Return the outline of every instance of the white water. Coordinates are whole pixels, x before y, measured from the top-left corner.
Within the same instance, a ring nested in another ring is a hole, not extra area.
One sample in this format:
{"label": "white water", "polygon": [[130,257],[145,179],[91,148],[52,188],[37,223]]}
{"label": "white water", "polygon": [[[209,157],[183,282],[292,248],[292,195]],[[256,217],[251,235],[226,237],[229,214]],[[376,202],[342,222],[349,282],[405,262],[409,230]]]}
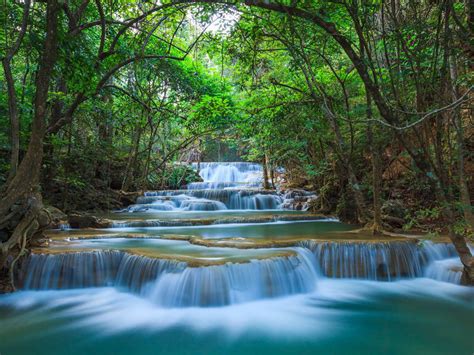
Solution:
{"label": "white water", "polygon": [[[222,265],[199,267],[189,267],[186,262],[133,255],[120,251],[107,251],[81,252],[52,255],[33,254],[23,266],[20,275],[20,284],[23,289],[61,289],[112,286],[125,289],[138,294],[164,307],[221,306],[295,294],[312,292],[323,277],[356,278],[372,280],[398,280],[404,278],[426,277],[446,282],[459,283],[460,277],[459,263],[453,258],[454,250],[450,244],[430,243],[420,246],[410,242],[368,243],[327,242],[303,241],[300,248],[290,248],[296,256],[276,256],[265,259],[251,259],[242,263],[226,263]],[[121,243],[119,238],[113,243]],[[104,240],[104,248],[109,241]],[[170,241],[165,243],[184,243]],[[227,252],[233,249],[224,248]]]}
{"label": "white water", "polygon": [[[226,307],[206,308],[164,308],[149,300],[111,288],[99,288],[86,290],[37,292],[25,291],[10,295],[3,299],[3,304],[26,310],[34,305],[47,304],[49,308],[74,306],[68,313],[83,317],[85,308],[88,308],[86,326],[113,332],[119,332],[137,327],[144,328],[165,328],[180,324],[190,326],[198,331],[215,330],[221,329],[230,334],[237,334],[245,330],[257,331],[262,334],[269,333],[277,337],[288,335],[312,335],[335,331],[328,319],[332,315],[340,313],[336,310],[330,310],[324,306],[329,302],[344,303],[376,302],[380,294],[401,296],[407,298],[417,297],[421,298],[426,297],[466,303],[473,294],[472,289],[426,279],[406,280],[388,283],[358,280],[336,280],[327,279],[319,281],[318,288],[307,294],[268,300],[260,300]],[[459,296],[459,301],[454,300]]]}
{"label": "white water", "polygon": [[440,275],[433,277],[434,272],[428,272],[438,261],[450,260],[456,253],[452,244],[425,242],[421,245],[409,241],[404,242],[322,242],[308,240],[300,242],[300,245],[310,249],[313,253],[323,274],[328,277],[351,278],[359,278],[371,280],[395,280],[405,277],[416,278],[424,275],[441,281],[452,282],[453,278]]}
{"label": "white water", "polygon": [[296,247],[296,256],[277,257],[240,263],[227,263],[223,265],[200,267],[187,267],[186,263],[178,261],[137,256],[117,251],[80,252],[55,255],[32,255],[24,266],[23,276],[21,282],[23,289],[63,289],[108,286],[121,287],[138,294],[165,307],[216,306],[239,303],[255,300],[309,292],[315,288],[318,274],[314,259],[309,251]]}
{"label": "white water", "polygon": [[[263,169],[260,164],[241,162],[224,162],[220,163],[216,162],[205,162],[199,164],[199,173],[204,182],[191,183],[186,187],[189,189],[211,189],[234,188],[238,187],[243,189],[253,187],[261,187],[263,179]],[[197,170],[198,168],[198,164],[194,162],[193,168]]]}
{"label": "white water", "polygon": [[[147,191],[144,196],[137,199],[137,204],[128,207],[128,212],[161,211],[210,211],[233,210],[276,210],[281,209],[284,198],[275,192],[262,190],[262,168],[260,164],[240,162],[224,163],[210,162],[212,163],[201,163],[199,173],[204,182],[190,183],[186,189],[166,191]],[[193,164],[194,169],[198,169],[197,164]]]}

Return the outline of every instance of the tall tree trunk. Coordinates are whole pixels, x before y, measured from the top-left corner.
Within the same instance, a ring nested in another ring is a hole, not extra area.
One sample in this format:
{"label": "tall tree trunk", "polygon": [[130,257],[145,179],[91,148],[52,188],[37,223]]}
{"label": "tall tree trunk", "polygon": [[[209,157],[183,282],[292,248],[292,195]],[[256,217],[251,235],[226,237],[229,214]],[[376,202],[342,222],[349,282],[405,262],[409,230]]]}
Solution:
{"label": "tall tree trunk", "polygon": [[17,98],[11,66],[11,62],[13,58],[18,51],[20,47],[27,29],[28,21],[30,10],[31,0],[26,0],[24,4],[22,20],[18,36],[12,47],[7,50],[5,55],[2,59],[2,64],[4,72],[7,89],[8,105],[8,109],[10,121],[10,140],[11,146],[10,169],[7,182],[11,181],[16,174],[19,162],[20,138],[20,126],[18,105]]}
{"label": "tall tree trunk", "polygon": [[140,140],[141,138],[142,128],[138,122],[133,131],[132,145],[130,149],[129,155],[122,185],[122,190],[128,191],[132,183],[133,178],[134,168],[135,167],[138,154]]}
{"label": "tall tree trunk", "polygon": [[[31,135],[27,151],[19,166],[16,174],[9,184],[0,201],[0,229],[8,235],[8,239],[0,244],[0,291],[10,291],[13,287],[11,278],[15,260],[24,252],[29,241],[50,221],[45,221],[42,211],[42,203],[39,191],[39,179],[43,155],[43,143],[45,132],[48,92],[52,71],[56,60],[57,52],[58,14],[60,8],[57,0],[49,0],[47,4],[46,19],[46,35],[35,85],[34,113],[31,131]],[[16,247],[18,249],[17,257],[12,260],[11,254]],[[11,289],[6,285],[11,284]]]}
{"label": "tall tree trunk", "polygon": [[265,189],[269,189],[270,187],[268,181],[268,176],[267,159],[266,154],[265,154],[262,161],[263,171],[263,188]]}
{"label": "tall tree trunk", "polygon": [[275,189],[275,174],[274,167],[273,163],[271,163],[269,164],[270,176],[270,180],[272,189]]}
{"label": "tall tree trunk", "polygon": [[442,212],[443,212],[443,216],[448,222],[447,226],[448,230],[448,235],[456,250],[464,267],[461,282],[462,284],[474,286],[474,258],[470,251],[465,237],[457,233],[454,228],[454,222],[456,219],[452,201],[441,185],[440,180],[436,184],[435,189],[438,199],[443,207]]}
{"label": "tall tree trunk", "polygon": [[367,115],[368,123],[367,132],[370,149],[371,153],[372,167],[372,177],[373,199],[373,222],[371,227],[373,234],[379,234],[382,230],[381,205],[381,182],[382,176],[381,172],[380,151],[377,143],[374,137],[373,124],[370,120],[372,119],[372,114],[371,101],[370,94],[366,93],[367,107]]}
{"label": "tall tree trunk", "polygon": [[[456,133],[457,153],[458,157],[457,161],[458,165],[458,172],[459,186],[460,200],[462,207],[464,217],[467,223],[474,229],[474,215],[471,204],[469,191],[465,175],[464,160],[464,135],[463,124],[459,108],[456,108],[453,113]],[[456,83],[457,81],[457,65],[454,56],[450,56],[450,75],[452,94],[452,98],[456,101],[459,97],[459,91]]]}
{"label": "tall tree trunk", "polygon": [[19,138],[20,136],[19,132],[20,128],[19,118],[16,93],[14,85],[14,81],[11,70],[10,61],[7,57],[2,60],[2,64],[4,71],[6,84],[7,88],[8,104],[8,108],[10,120],[10,130],[11,128],[10,136],[11,148],[10,165],[10,169],[7,181],[10,181],[15,175],[17,171],[19,160],[19,156],[20,142]]}
{"label": "tall tree trunk", "polygon": [[153,147],[156,141],[156,137],[158,133],[159,123],[153,128],[151,113],[148,113],[149,117],[147,118],[150,123],[150,134],[149,139],[147,145],[146,158],[145,162],[141,181],[142,181],[141,189],[148,189],[149,180],[150,166],[151,166],[152,158]]}

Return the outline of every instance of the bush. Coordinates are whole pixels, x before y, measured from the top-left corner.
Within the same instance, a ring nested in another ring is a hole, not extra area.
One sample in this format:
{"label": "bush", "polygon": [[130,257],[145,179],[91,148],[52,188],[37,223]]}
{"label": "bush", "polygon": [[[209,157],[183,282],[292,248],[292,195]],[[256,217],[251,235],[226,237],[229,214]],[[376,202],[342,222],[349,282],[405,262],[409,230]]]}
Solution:
{"label": "bush", "polygon": [[179,189],[188,184],[194,182],[202,181],[201,177],[190,166],[184,165],[172,165],[167,167],[163,173],[163,177],[162,181],[164,186],[161,187],[168,189]]}

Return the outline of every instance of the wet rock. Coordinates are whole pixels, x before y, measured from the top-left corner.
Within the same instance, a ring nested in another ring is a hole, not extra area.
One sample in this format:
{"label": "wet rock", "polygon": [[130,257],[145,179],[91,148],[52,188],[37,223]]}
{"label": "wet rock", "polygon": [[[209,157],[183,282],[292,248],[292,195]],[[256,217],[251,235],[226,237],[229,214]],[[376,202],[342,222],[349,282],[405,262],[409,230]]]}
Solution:
{"label": "wet rock", "polygon": [[53,220],[65,220],[67,219],[67,215],[59,209],[53,206],[47,206],[46,209],[50,214]]}
{"label": "wet rock", "polygon": [[42,210],[38,213],[38,214],[36,219],[40,228],[45,228],[49,226],[52,221],[48,213]]}
{"label": "wet rock", "polygon": [[296,210],[301,211],[299,210],[307,211],[310,207],[310,201],[314,202],[317,198],[316,194],[312,192],[300,189],[291,189],[293,190],[288,190],[283,193],[283,199],[282,208],[292,210]]}
{"label": "wet rock", "polygon": [[49,239],[48,239],[43,235],[39,236],[38,236],[32,239],[29,246],[34,248],[39,247],[48,247],[49,245]]}
{"label": "wet rock", "polygon": [[12,285],[10,277],[8,270],[0,268],[0,294],[10,293],[14,291],[13,285]]}
{"label": "wet rock", "polygon": [[49,223],[49,228],[55,229],[59,228],[60,225],[66,223],[67,219],[68,218],[66,214],[59,209],[55,207],[51,206],[47,206],[45,209],[49,212],[48,221],[50,217],[51,218],[50,225]]}
{"label": "wet rock", "polygon": [[68,221],[69,225],[73,228],[109,228],[113,223],[109,220],[96,217],[88,214],[73,213],[68,216]]}
{"label": "wet rock", "polygon": [[143,193],[142,191],[130,192],[119,191],[118,194],[119,194],[119,198],[118,198],[120,202],[123,206],[128,206],[134,204],[137,199],[144,194]]}

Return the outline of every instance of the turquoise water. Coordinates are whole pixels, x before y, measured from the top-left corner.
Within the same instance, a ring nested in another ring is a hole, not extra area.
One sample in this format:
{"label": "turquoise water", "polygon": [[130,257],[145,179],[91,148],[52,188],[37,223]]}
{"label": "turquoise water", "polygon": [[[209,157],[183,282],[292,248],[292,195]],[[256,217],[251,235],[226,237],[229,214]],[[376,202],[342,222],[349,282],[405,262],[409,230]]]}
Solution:
{"label": "turquoise water", "polygon": [[173,219],[220,218],[238,218],[277,216],[299,216],[306,215],[309,213],[302,211],[280,210],[219,210],[215,211],[159,211],[137,212],[132,213],[126,212],[107,213],[100,216],[116,220],[145,219],[161,219],[159,220]]}
{"label": "turquoise water", "polygon": [[[260,354],[462,354],[471,355],[474,350],[473,334],[474,330],[474,289],[423,278],[387,282],[341,279],[327,279],[319,275],[312,292],[275,298],[269,298],[218,307],[165,307],[144,296],[116,287],[37,291],[22,291],[15,294],[0,296],[0,354],[6,354]],[[283,222],[260,224],[241,224],[185,227],[114,228],[109,231],[142,233],[151,235],[170,234],[197,235],[206,238],[251,237],[259,239],[275,239],[292,237],[327,238],[352,227],[336,222]],[[108,239],[74,241],[65,248],[122,249],[144,248],[162,253],[190,255],[200,258],[232,258],[247,255],[251,257],[272,253],[276,249],[252,250],[241,250],[229,248],[209,248],[191,245],[184,241],[112,238]],[[79,230],[69,234],[81,234]]]}
{"label": "turquoise water", "polygon": [[170,255],[179,258],[180,256],[191,257],[203,260],[207,259],[217,261],[217,260],[236,261],[240,259],[248,260],[271,256],[278,254],[290,253],[294,254],[291,249],[287,248],[269,249],[270,248],[248,249],[225,248],[215,247],[208,247],[190,244],[186,241],[159,239],[152,239],[110,238],[103,239],[75,240],[65,243],[51,244],[51,249],[58,250],[75,250],[80,251],[85,249],[102,250],[121,250],[146,251],[148,255],[165,256]]}
{"label": "turquoise water", "polygon": [[166,227],[128,228],[111,228],[110,231],[143,233],[153,235],[167,234],[188,235],[196,236],[206,238],[228,238],[237,237],[241,238],[272,239],[301,238],[327,238],[327,234],[331,232],[342,232],[354,229],[355,227],[338,222],[332,221],[303,221],[301,222],[280,222],[268,223],[224,224],[205,226],[188,226]]}
{"label": "turquoise water", "polygon": [[[281,210],[295,198],[294,194],[249,194],[236,191],[183,191],[178,193],[189,195],[199,208],[207,209],[211,197],[221,198],[226,196],[250,208],[270,206],[269,200],[283,202],[272,211],[245,210],[191,211],[163,200],[140,199],[172,210],[113,214],[117,228],[52,232],[50,250],[37,249],[18,271],[25,290],[8,295],[0,295],[0,355],[165,354],[259,354],[421,354],[472,355],[474,351],[474,289],[453,284],[460,278],[459,262],[450,246],[426,242],[422,247],[411,241],[378,238],[375,244],[370,235],[345,233],[355,228],[333,220],[250,223],[248,217],[260,222],[299,216],[305,213]],[[252,187],[260,180],[258,165],[247,163],[208,163],[202,171],[206,184],[221,186],[243,182]],[[298,247],[269,249],[246,249],[222,248],[221,241],[212,240],[217,247],[208,247],[191,244],[182,235],[211,239],[239,238],[239,244],[252,239],[268,241],[294,238],[305,240]],[[192,223],[185,219],[206,219],[205,223],[217,222],[222,224],[183,226]],[[170,235],[180,236],[181,240],[159,239]],[[218,265],[209,266],[209,261],[218,261]],[[225,224],[230,219],[241,224]],[[347,278],[328,279],[324,275]],[[370,280],[398,280],[389,282]]]}
{"label": "turquoise water", "polygon": [[110,288],[80,290],[20,292],[12,295],[0,296],[0,351],[2,355],[17,354],[264,354],[461,354],[471,355],[474,350],[474,323],[471,319],[474,315],[473,289],[425,279],[417,279],[386,283],[380,282],[321,279],[314,293],[216,308],[161,308],[142,298]]}

